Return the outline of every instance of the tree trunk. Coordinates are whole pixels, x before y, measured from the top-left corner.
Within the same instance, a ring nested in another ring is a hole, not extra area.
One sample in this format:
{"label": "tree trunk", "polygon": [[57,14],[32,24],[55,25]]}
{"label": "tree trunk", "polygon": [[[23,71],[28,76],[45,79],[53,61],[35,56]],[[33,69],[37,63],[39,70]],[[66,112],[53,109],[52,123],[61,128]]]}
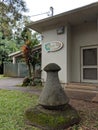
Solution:
{"label": "tree trunk", "polygon": [[26,64],[28,65],[29,75],[30,78],[32,76],[30,63]]}

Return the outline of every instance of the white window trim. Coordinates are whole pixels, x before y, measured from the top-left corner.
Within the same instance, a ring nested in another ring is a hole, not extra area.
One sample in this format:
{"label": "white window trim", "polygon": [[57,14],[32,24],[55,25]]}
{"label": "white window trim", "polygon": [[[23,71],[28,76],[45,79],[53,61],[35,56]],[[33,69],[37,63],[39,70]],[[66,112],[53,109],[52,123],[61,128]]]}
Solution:
{"label": "white window trim", "polygon": [[97,59],[98,57],[98,46],[87,46],[85,47],[81,47],[81,82],[88,83],[86,82],[91,83],[98,83],[98,79],[96,80],[83,79],[83,68],[97,68],[97,79],[98,77],[98,58],[97,61],[97,65],[89,66],[83,66],[83,51],[84,49],[88,49],[92,48],[90,49],[97,48]]}

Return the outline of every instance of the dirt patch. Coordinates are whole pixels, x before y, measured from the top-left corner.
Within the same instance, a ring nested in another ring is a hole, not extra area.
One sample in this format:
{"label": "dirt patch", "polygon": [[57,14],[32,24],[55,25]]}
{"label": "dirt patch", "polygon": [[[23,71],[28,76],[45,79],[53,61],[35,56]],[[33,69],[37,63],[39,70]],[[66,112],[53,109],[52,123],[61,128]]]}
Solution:
{"label": "dirt patch", "polygon": [[78,112],[80,116],[81,120],[79,124],[69,128],[66,130],[98,130],[98,103],[89,102],[81,100],[76,100],[72,99],[71,98],[70,103],[75,109],[77,109]]}

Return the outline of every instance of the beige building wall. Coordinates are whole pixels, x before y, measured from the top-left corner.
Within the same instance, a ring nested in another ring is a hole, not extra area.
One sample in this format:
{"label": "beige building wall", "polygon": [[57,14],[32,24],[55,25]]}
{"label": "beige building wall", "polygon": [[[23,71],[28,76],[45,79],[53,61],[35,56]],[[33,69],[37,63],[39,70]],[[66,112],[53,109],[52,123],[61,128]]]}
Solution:
{"label": "beige building wall", "polygon": [[72,38],[71,45],[72,55],[71,59],[72,67],[71,78],[71,82],[81,82],[81,47],[98,45],[98,33],[97,22],[93,22],[89,23],[86,22],[86,23],[72,27],[71,30],[71,34]]}
{"label": "beige building wall", "polygon": [[72,70],[72,48],[71,50],[72,47],[71,40],[72,42],[71,37],[72,37],[71,34],[71,26],[69,24],[67,27],[67,82],[68,84],[71,80]]}
{"label": "beige building wall", "polygon": [[[81,48],[84,47],[88,46],[93,46],[98,45],[98,33],[97,22],[92,22],[88,23],[85,23],[80,25],[80,24],[76,26],[71,26],[69,25],[65,26],[65,33],[60,35],[58,35],[56,29],[49,30],[44,32],[43,33],[42,35],[44,36],[42,42],[42,79],[44,83],[46,80],[46,71],[45,73],[43,69],[47,64],[51,63],[55,63],[57,64],[61,67],[61,71],[59,72],[59,76],[61,83],[77,82],[81,82]],[[58,41],[63,42],[64,45],[62,49],[58,51],[54,52],[47,52],[45,49],[45,43],[50,42],[52,41]]]}
{"label": "beige building wall", "polygon": [[[60,35],[57,34],[57,30],[56,29],[50,30],[43,32],[42,48],[42,79],[45,83],[46,79],[46,71],[45,73],[43,69],[47,64],[51,63],[55,63],[57,64],[61,67],[61,71],[59,71],[59,76],[61,83],[66,83],[67,81],[67,27],[65,27],[65,31],[64,34],[60,34]],[[52,41],[59,41],[63,43],[64,44],[63,48],[55,52],[47,52],[45,49],[45,43],[50,42]]]}

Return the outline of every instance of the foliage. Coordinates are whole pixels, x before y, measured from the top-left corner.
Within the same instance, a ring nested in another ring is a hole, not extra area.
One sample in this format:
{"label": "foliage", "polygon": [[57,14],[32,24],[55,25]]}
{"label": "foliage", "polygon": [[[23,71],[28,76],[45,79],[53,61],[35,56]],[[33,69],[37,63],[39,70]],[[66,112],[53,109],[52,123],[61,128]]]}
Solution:
{"label": "foliage", "polygon": [[5,77],[3,74],[0,74],[0,79],[7,79],[9,77]]}
{"label": "foliage", "polygon": [[35,66],[38,61],[39,57],[38,58],[38,53],[32,53],[32,50],[34,46],[39,44],[39,42],[36,37],[37,33],[34,33],[32,36],[32,33],[30,29],[26,28],[24,28],[23,32],[21,33],[21,37],[22,36],[24,41],[24,45],[22,47],[23,54],[27,65],[29,70],[29,77],[31,77],[32,76],[31,71],[31,64],[33,67],[33,71],[35,71]]}
{"label": "foliage", "polygon": [[22,13],[27,11],[26,4],[24,1],[25,0],[1,0],[0,3],[0,51],[1,49],[6,50],[6,51],[8,54],[16,51],[20,49],[20,47],[23,43],[23,41],[21,37],[21,35],[20,35],[24,25],[29,21],[28,17],[23,15],[24,14]]}
{"label": "foliage", "polygon": [[26,16],[22,14],[27,11],[26,2],[25,4],[24,0],[1,0],[0,3],[0,50],[1,54],[0,59],[0,68],[1,66],[0,70],[4,71],[3,70],[3,63],[4,61],[8,61],[6,57],[7,56],[8,58],[8,54],[10,54],[11,53],[19,50],[21,45],[23,44],[23,41],[21,37],[21,32],[25,24],[29,22],[29,18]]}
{"label": "foliage", "polygon": [[14,39],[8,40],[6,39],[2,40],[1,38],[0,43],[0,50],[4,50],[5,51],[9,54],[13,52],[18,51],[20,49],[20,45],[16,44],[16,41]]}
{"label": "foliage", "polygon": [[9,62],[11,59],[7,56],[11,53],[19,50],[19,48],[15,41],[16,40],[12,40],[14,39],[8,41],[6,38],[5,40],[1,40],[0,43],[1,41],[0,46],[0,73],[3,73],[3,63],[5,62]]}
{"label": "foliage", "polygon": [[4,50],[0,50],[0,64],[4,63],[3,62],[8,60],[8,53]]}
{"label": "foliage", "polygon": [[23,40],[21,36],[21,32],[26,23],[30,22],[29,17],[28,17],[22,14],[27,11],[26,4],[24,1],[25,0],[3,0],[1,1],[0,2],[0,48],[1,50],[1,45],[3,45],[2,48],[6,50],[8,53],[8,54],[16,51],[19,50],[21,45],[23,45]]}
{"label": "foliage", "polygon": [[5,77],[2,75],[0,75],[0,79],[3,78]]}
{"label": "foliage", "polygon": [[25,77],[27,78],[24,78],[22,85],[23,87],[30,86],[37,86],[35,85],[39,86],[42,86],[42,83],[40,78],[29,77]]}
{"label": "foliage", "polygon": [[23,13],[24,12],[26,12],[27,11],[26,4],[23,0],[3,0],[1,1],[0,2],[0,17],[1,15],[0,20],[0,24],[1,28],[0,26],[0,31],[2,34],[2,38],[3,40],[6,36],[7,37],[11,38],[13,33],[13,28],[14,30],[18,30],[17,27],[18,21],[23,21],[24,18]]}
{"label": "foliage", "polygon": [[8,61],[9,57],[8,59],[8,53],[4,50],[0,50],[0,74],[3,74],[3,65],[4,61]]}
{"label": "foliage", "polygon": [[31,79],[27,77],[23,80],[23,82],[22,86],[30,86],[31,85],[30,81],[31,83]]}

